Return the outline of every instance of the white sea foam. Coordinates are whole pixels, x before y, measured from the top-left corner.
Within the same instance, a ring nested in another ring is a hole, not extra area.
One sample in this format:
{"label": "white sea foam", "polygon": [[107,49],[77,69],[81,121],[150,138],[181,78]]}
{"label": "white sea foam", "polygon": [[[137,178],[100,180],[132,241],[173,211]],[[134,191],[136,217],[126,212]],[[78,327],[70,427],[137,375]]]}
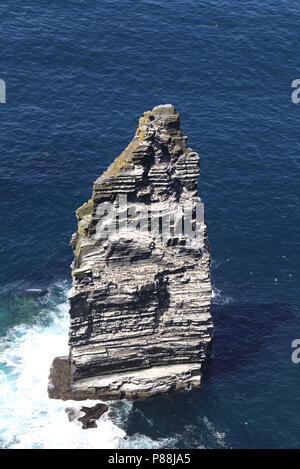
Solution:
{"label": "white sea foam", "polygon": [[209,421],[207,417],[203,417],[203,422],[205,426],[209,432],[211,436],[215,441],[217,447],[225,447],[225,440],[226,434],[225,432],[221,432],[216,429],[213,424]]}
{"label": "white sea foam", "polygon": [[[69,422],[65,409],[69,407],[79,410],[82,405],[93,405],[94,401],[79,402],[73,401],[62,401],[49,399],[47,395],[47,383],[50,366],[54,357],[67,354],[68,350],[68,331],[69,323],[67,302],[66,301],[47,314],[48,325],[45,325],[45,313],[42,320],[38,320],[34,326],[19,326],[11,329],[1,341],[0,370],[0,448],[94,448],[99,449],[106,448],[111,449],[121,447],[160,447],[164,445],[164,441],[154,441],[145,436],[136,434],[129,438],[121,427],[131,410],[132,404],[128,402],[123,402],[118,411],[118,418],[113,422],[107,413],[97,422],[98,428],[83,430],[80,423],[76,420]],[[47,302],[53,303],[50,297]]]}
{"label": "white sea foam", "polygon": [[212,302],[219,305],[226,304],[233,302],[233,299],[229,296],[224,295],[220,289],[219,289],[215,286],[213,286],[212,291]]}

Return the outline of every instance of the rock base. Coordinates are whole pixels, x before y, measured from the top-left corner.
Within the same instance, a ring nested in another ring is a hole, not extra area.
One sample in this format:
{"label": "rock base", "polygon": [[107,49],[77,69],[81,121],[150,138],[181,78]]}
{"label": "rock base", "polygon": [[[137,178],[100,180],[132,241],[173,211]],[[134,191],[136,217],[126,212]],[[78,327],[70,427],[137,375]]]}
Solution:
{"label": "rock base", "polygon": [[145,369],[122,373],[101,375],[101,376],[79,380],[71,383],[70,360],[66,357],[58,357],[54,359],[50,372],[48,390],[48,394],[50,398],[66,400],[85,400],[89,399],[96,400],[111,400],[127,398],[130,399],[143,398],[160,393],[166,393],[172,390],[185,389],[189,389],[200,385],[201,379],[200,368],[200,364],[179,364],[164,366],[155,366]]}

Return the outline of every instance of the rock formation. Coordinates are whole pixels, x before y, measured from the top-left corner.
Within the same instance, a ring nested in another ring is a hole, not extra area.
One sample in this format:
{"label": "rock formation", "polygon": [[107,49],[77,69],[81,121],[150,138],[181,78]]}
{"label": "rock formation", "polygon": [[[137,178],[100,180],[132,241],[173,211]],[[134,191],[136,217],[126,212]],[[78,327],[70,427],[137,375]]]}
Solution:
{"label": "rock formation", "polygon": [[[210,311],[211,290],[210,275],[210,257],[205,224],[195,207],[201,205],[197,192],[199,169],[199,156],[187,146],[179,125],[179,117],[172,105],[161,105],[144,114],[140,119],[135,137],[123,152],[95,182],[91,199],[77,210],[78,228],[71,241],[74,252],[74,260],[72,266],[73,285],[69,293],[71,322],[69,339],[70,351],[69,357],[59,357],[54,360],[51,370],[48,391],[50,397],[65,399],[110,399],[142,397],[179,388],[199,386],[212,334],[212,321]],[[190,221],[187,216],[189,210],[190,206]]]}
{"label": "rock formation", "polygon": [[99,403],[92,407],[81,407],[79,411],[73,408],[66,408],[65,410],[68,415],[69,422],[70,421],[78,420],[82,424],[82,428],[85,429],[93,428],[97,428],[97,424],[96,422],[100,419],[102,415],[108,411],[108,406],[103,403]]}
{"label": "rock formation", "polygon": [[99,403],[91,407],[84,406],[79,409],[74,408],[70,407],[65,408],[65,412],[67,413],[69,421],[71,422],[75,420],[79,421],[82,425],[83,430],[84,429],[97,428],[97,421],[101,418],[103,414],[107,412],[109,409],[107,405],[103,403]]}

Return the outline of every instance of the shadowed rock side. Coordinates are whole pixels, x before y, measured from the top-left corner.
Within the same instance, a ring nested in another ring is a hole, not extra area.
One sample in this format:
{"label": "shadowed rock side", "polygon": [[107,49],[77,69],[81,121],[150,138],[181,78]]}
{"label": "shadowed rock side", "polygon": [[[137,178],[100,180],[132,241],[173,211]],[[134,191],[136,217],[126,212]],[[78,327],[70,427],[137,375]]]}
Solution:
{"label": "shadowed rock side", "polygon": [[[200,229],[204,234],[204,244],[197,239],[190,240],[185,234],[178,235],[172,227],[168,236],[162,236],[160,227],[150,233],[141,231],[141,223],[131,224],[130,229],[118,225],[118,232],[105,237],[101,228],[112,226],[116,222],[114,215],[120,208],[120,195],[127,196],[129,210],[141,202],[151,209],[151,216],[159,216],[161,209],[169,211],[170,219],[186,201],[198,203],[197,188],[199,169],[199,156],[187,146],[179,125],[179,117],[172,105],[163,105],[145,113],[140,119],[135,137],[124,151],[95,182],[91,199],[76,211],[79,228],[70,241],[74,251],[74,260],[72,265],[73,285],[69,293],[71,322],[69,343],[70,347],[69,357],[60,357],[54,360],[51,370],[48,392],[50,397],[65,399],[105,399],[142,397],[179,388],[189,388],[200,384],[203,364],[207,356],[207,348],[211,340],[213,326],[210,311],[211,288],[210,277],[210,261],[205,224],[201,224]],[[105,209],[108,201],[112,208],[107,216]]]}

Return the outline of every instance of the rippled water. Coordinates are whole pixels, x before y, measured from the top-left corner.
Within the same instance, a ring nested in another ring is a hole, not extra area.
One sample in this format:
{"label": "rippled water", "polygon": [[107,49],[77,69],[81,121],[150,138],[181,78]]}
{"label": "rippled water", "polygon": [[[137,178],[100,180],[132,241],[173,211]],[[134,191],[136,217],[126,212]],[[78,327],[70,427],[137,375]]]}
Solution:
{"label": "rippled water", "polygon": [[[299,151],[298,127],[300,106],[291,102],[291,82],[299,76],[299,39],[300,5],[292,0],[215,1],[175,0],[108,1],[32,2],[11,0],[9,7],[0,6],[2,66],[0,76],[7,84],[7,104],[0,104],[0,195],[1,199],[0,286],[0,371],[1,388],[0,442],[3,447],[300,447],[299,398],[300,366],[291,362],[291,341],[300,337],[299,295]],[[47,400],[46,387],[49,365],[53,357],[66,349],[68,324],[66,293],[69,286],[72,255],[68,243],[76,224],[74,210],[89,198],[93,182],[129,142],[136,128],[139,115],[159,103],[173,103],[181,116],[182,127],[191,147],[199,152],[201,159],[200,193],[204,201],[212,254],[212,275],[214,287],[213,311],[215,331],[212,355],[202,389],[187,393],[178,393],[131,404],[127,402],[115,406],[96,429],[84,431],[74,423],[69,423],[63,408],[77,403],[61,403]]]}

